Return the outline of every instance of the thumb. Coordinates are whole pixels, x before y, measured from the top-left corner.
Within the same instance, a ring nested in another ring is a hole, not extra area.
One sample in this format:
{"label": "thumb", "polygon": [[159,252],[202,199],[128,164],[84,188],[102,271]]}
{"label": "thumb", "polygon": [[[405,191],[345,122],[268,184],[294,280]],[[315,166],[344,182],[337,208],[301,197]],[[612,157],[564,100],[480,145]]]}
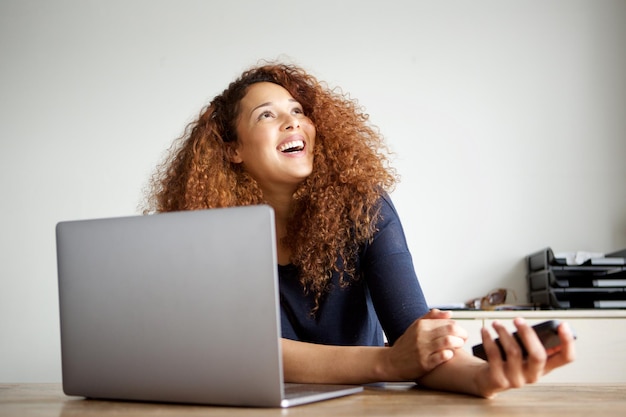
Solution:
{"label": "thumb", "polygon": [[452,312],[448,311],[443,311],[436,308],[432,309],[421,318],[430,319],[446,319],[451,318],[452,314]]}

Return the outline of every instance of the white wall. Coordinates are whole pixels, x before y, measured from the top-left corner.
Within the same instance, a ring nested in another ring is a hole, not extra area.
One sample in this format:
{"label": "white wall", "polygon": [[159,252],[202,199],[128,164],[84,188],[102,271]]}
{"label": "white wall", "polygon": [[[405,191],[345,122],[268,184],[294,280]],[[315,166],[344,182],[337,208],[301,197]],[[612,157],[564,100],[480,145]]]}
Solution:
{"label": "white wall", "polygon": [[432,304],[462,301],[501,286],[515,289],[522,302],[526,298],[523,256],[548,245],[558,250],[612,251],[626,247],[626,48],[626,1],[586,0],[504,1],[274,1],[0,0],[0,254],[0,382],[60,381],[60,366],[54,225],[61,220],[135,214],[144,183],[167,147],[206,103],[245,68],[263,58],[289,58],[333,85],[341,86],[364,105],[397,154],[396,165],[404,179],[393,196],[400,211],[421,282]]}

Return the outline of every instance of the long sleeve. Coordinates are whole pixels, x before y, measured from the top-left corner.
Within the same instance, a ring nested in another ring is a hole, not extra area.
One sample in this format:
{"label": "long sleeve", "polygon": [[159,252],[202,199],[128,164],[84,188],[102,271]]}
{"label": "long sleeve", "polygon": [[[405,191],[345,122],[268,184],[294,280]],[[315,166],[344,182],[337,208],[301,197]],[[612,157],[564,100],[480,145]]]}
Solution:
{"label": "long sleeve", "polygon": [[393,343],[413,321],[427,312],[428,308],[415,273],[400,220],[390,199],[385,195],[380,200],[380,217],[376,226],[377,231],[371,243],[363,246],[357,265],[358,279],[345,286],[340,286],[336,272],[332,278],[332,289],[324,298],[316,316],[310,315],[313,304],[312,296],[305,294],[298,278],[296,266],[279,266],[281,306],[282,336],[290,339],[323,344],[377,346],[383,343],[383,328],[389,342]]}
{"label": "long sleeve", "polygon": [[368,285],[378,318],[387,336],[389,343],[393,344],[397,338],[403,334],[407,327],[420,317],[428,312],[428,306],[416,275],[411,255],[409,251],[404,232],[398,215],[389,197],[385,195],[381,199],[381,218],[378,223],[378,231],[375,235],[373,241],[365,248],[361,266]]}

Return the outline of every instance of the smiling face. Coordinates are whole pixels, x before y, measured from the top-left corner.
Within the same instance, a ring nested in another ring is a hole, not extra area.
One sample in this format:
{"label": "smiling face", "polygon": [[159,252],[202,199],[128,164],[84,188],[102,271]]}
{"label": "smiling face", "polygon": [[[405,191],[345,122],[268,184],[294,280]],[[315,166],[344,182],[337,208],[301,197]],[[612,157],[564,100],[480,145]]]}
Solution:
{"label": "smiling face", "polygon": [[251,85],[241,101],[237,125],[237,144],[231,162],[243,164],[244,169],[254,178],[265,192],[274,192],[282,190],[293,193],[299,184],[311,174],[313,167],[313,151],[316,131],[312,122],[304,113],[301,104],[297,102],[285,88],[271,82],[260,82]]}

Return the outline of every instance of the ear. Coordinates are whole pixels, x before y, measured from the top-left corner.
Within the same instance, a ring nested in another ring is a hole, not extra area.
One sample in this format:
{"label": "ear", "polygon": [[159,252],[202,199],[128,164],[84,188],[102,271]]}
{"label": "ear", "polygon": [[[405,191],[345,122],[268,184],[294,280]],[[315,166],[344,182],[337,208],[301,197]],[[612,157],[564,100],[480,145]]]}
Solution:
{"label": "ear", "polygon": [[230,162],[234,163],[239,164],[243,162],[243,160],[239,152],[237,145],[227,146],[227,155]]}

